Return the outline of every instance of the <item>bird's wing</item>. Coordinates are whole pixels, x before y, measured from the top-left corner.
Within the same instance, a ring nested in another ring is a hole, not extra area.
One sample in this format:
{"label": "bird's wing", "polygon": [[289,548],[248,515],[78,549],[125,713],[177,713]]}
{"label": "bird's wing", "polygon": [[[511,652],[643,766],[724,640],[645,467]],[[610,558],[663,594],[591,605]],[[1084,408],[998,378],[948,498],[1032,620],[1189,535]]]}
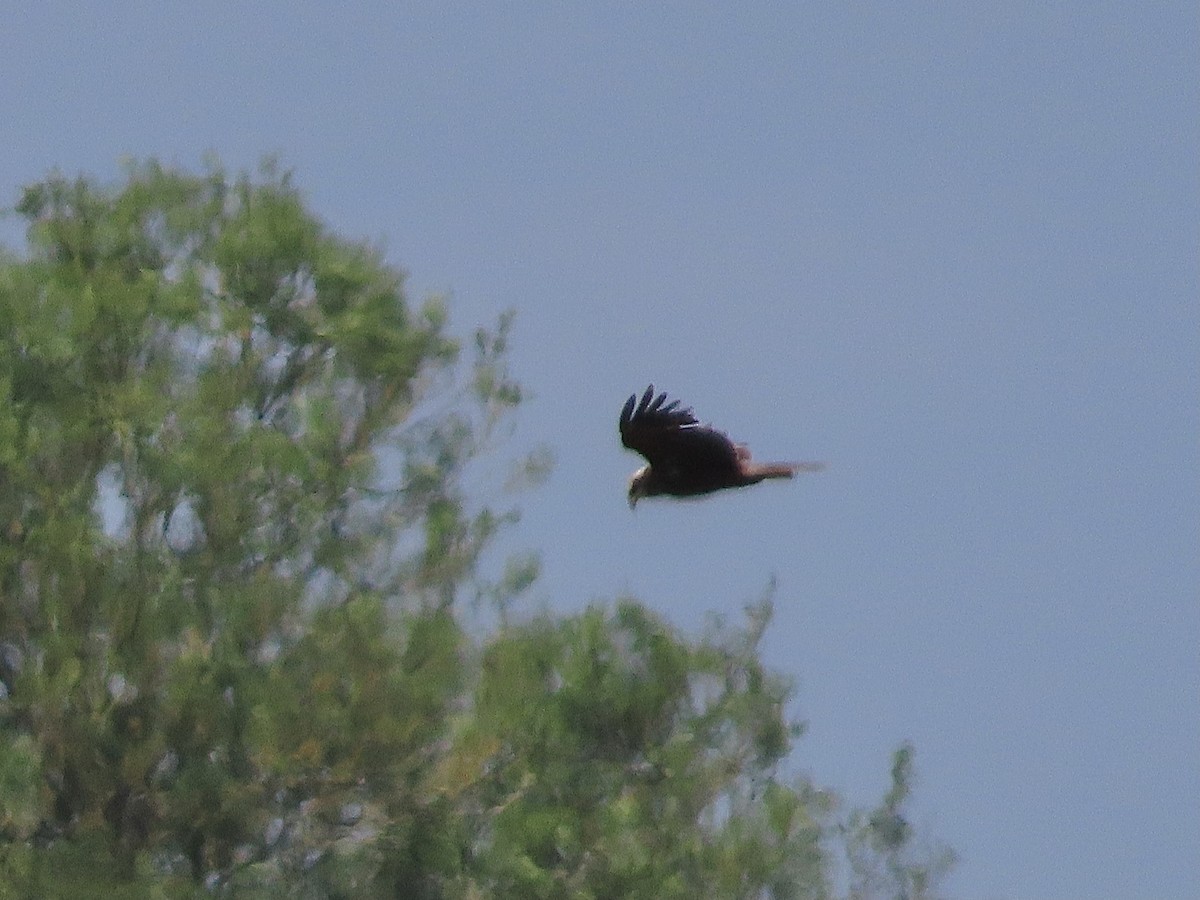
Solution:
{"label": "bird's wing", "polygon": [[737,454],[735,446],[725,434],[697,421],[690,408],[681,408],[678,400],[667,403],[667,396],[664,392],[655,397],[653,384],[644,393],[639,401],[636,395],[630,396],[621,413],[619,425],[623,445],[645,457],[652,467],[664,469],[687,469],[695,467],[737,467]]}

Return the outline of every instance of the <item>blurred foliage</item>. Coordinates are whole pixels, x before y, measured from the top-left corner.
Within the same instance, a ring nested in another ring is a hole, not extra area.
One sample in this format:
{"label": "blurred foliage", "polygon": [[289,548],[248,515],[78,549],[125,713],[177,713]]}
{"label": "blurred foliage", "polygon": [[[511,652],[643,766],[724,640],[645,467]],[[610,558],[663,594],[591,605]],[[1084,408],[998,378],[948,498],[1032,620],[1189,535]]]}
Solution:
{"label": "blurred foliage", "polygon": [[[903,811],[912,751],[898,752],[893,788],[877,811],[837,818],[833,794],[779,772],[798,732],[784,714],[790,687],[761,664],[758,651],[770,604],[751,608],[745,628],[721,626],[688,640],[633,600],[567,617],[513,618],[512,602],[537,579],[537,557],[510,559],[496,582],[480,575],[479,556],[515,512],[473,503],[463,487],[471,462],[492,452],[493,431],[524,398],[505,365],[511,315],[460,347],[437,297],[414,308],[397,273],[368,245],[339,238],[309,212],[287,174],[268,164],[257,176],[180,172],[152,162],[130,165],[118,186],[53,176],[24,190],[15,209],[28,225],[27,252],[0,260],[0,896],[237,897],[834,897],[838,846],[846,849],[851,896],[929,897],[947,857],[916,851]],[[462,597],[488,601],[500,617],[483,637],[464,626]],[[510,488],[536,483],[550,467],[542,450],[516,464]]]}

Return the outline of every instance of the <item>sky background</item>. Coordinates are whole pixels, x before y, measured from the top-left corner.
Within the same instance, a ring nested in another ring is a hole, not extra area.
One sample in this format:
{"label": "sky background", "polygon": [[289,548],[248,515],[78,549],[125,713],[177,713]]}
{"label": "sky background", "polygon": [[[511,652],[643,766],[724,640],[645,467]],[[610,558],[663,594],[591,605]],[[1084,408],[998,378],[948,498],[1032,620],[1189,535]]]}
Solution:
{"label": "sky background", "polygon": [[[521,500],[525,515],[504,548],[540,550],[545,572],[530,601],[563,611],[630,593],[693,634],[713,612],[733,619],[776,578],[776,617],[764,643],[767,661],[796,680],[794,714],[810,723],[791,763],[857,803],[873,803],[886,788],[890,752],[906,738],[917,746],[916,823],[956,849],[962,859],[945,886],[954,897],[1060,900],[1200,897],[1200,15],[1192,2],[728,4],[159,3],[9,3],[0,32],[0,204],[52,168],[116,179],[123,154],[199,168],[207,150],[236,170],[276,153],[331,228],[377,242],[408,273],[413,298],[447,291],[460,330],[518,310],[511,365],[532,393],[508,450],[548,444],[559,460],[549,484]],[[625,505],[625,478],[641,462],[618,445],[615,420],[626,396],[653,381],[766,458],[828,460],[828,472],[695,503]],[[14,248],[22,234],[10,219],[0,234]]]}

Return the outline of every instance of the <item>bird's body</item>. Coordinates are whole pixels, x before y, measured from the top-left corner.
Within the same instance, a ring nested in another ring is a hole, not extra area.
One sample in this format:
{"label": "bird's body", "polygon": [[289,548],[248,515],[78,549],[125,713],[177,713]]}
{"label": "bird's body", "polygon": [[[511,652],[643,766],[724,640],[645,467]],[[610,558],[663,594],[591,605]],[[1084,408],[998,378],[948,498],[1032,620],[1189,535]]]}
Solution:
{"label": "bird's body", "polygon": [[814,471],[824,467],[818,463],[753,463],[748,446],[734,443],[723,433],[698,421],[689,408],[680,408],[680,401],[667,402],[666,393],[655,396],[652,384],[639,400],[635,394],[628,399],[621,413],[619,428],[623,445],[647,458],[648,463],[630,477],[629,501],[632,508],[640,498],[654,496],[693,497],[728,488],[748,486],[770,478],[792,478],[797,471]]}

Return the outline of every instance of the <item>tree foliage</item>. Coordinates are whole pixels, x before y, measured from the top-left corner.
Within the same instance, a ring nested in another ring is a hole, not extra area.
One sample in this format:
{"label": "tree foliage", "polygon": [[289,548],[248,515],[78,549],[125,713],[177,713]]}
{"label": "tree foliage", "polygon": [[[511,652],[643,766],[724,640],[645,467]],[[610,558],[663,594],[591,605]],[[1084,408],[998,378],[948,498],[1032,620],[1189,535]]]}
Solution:
{"label": "tree foliage", "polygon": [[[877,814],[834,822],[832,794],[779,772],[796,734],[784,712],[789,687],[760,663],[757,647],[769,610],[756,607],[744,629],[721,628],[688,640],[631,599],[569,617],[539,616],[477,636],[464,624],[461,596],[486,591],[502,607],[537,575],[533,560],[516,560],[496,586],[480,582],[479,556],[512,513],[471,502],[463,478],[522,393],[504,368],[509,316],[461,347],[437,298],[412,306],[399,275],[370,246],[338,237],[309,212],[287,174],[266,166],[258,176],[178,172],[151,162],[132,166],[116,187],[53,176],[24,190],[15,210],[28,224],[28,251],[0,263],[0,895],[133,896],[675,897],[827,897],[836,893],[832,841],[841,840],[852,860],[854,890],[929,897],[938,867],[913,856],[902,813],[910,758],[902,748],[894,788]],[[529,473],[544,468],[536,454],[521,463]]]}

